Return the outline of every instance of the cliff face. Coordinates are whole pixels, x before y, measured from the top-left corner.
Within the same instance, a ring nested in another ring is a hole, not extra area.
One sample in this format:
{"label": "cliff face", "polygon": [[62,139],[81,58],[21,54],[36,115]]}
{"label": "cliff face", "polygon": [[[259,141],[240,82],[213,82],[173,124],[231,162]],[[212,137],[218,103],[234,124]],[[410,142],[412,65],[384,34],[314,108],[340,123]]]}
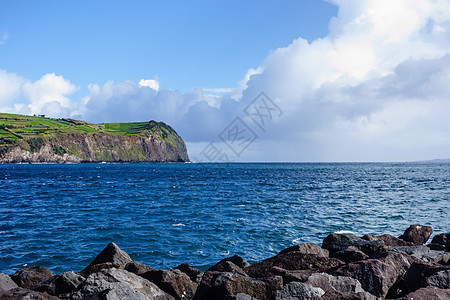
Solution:
{"label": "cliff face", "polygon": [[[141,130],[132,134],[125,132],[101,130],[78,131],[74,130],[70,132],[43,133],[27,136],[16,132],[7,128],[3,128],[11,135],[15,135],[13,139],[0,138],[0,163],[10,163],[29,162],[33,163],[46,162],[66,163],[89,162],[188,162],[189,158],[185,144],[179,135],[170,127],[163,123],[152,122],[146,123],[139,123]],[[129,124],[139,124],[137,123],[115,123],[114,126],[120,128],[120,124],[127,124],[129,129]]]}

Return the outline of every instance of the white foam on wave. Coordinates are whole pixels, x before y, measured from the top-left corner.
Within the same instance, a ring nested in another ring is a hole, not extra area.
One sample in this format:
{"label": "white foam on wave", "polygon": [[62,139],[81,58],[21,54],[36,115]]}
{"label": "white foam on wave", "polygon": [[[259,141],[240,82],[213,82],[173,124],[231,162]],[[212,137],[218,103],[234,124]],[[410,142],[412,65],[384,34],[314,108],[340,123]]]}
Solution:
{"label": "white foam on wave", "polygon": [[354,232],[347,230],[339,230],[341,231],[337,231],[334,233],[341,234],[356,234]]}
{"label": "white foam on wave", "polygon": [[177,224],[172,224],[172,226],[177,227],[185,226],[185,224],[179,223],[175,223]]}

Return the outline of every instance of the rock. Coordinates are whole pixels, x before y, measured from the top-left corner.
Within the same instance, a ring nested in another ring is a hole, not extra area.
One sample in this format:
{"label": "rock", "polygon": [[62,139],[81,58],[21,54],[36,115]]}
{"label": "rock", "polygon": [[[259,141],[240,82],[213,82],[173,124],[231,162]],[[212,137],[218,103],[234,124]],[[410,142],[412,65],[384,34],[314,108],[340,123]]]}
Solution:
{"label": "rock", "polygon": [[227,272],[237,273],[244,276],[247,276],[246,272],[241,268],[230,261],[222,261],[217,264],[209,269],[208,270],[208,271]]}
{"label": "rock", "polygon": [[2,292],[10,290],[18,287],[18,286],[11,278],[11,277],[3,273],[0,273],[0,292]]}
{"label": "rock", "polygon": [[431,244],[440,245],[444,247],[444,249],[442,250],[450,251],[450,233],[442,233],[433,237]]}
{"label": "rock", "polygon": [[186,299],[192,299],[197,289],[198,284],[194,282],[190,279],[188,275],[177,269],[173,270],[160,270],[154,269],[139,275],[152,282],[162,290],[171,295],[177,300]]}
{"label": "rock", "polygon": [[343,250],[337,252],[333,254],[333,257],[338,259],[347,263],[363,260],[369,258],[369,256],[354,246],[349,246],[349,247]]}
{"label": "rock", "polygon": [[393,247],[393,250],[399,252],[405,253],[427,262],[434,262],[436,263],[448,261],[448,256],[445,251],[432,250],[428,246],[424,245],[416,245],[414,246],[407,246]]}
{"label": "rock", "polygon": [[255,298],[250,296],[250,295],[242,293],[239,293],[235,295],[229,295],[224,298],[224,300],[259,300]]}
{"label": "rock", "polygon": [[61,300],[57,297],[53,296],[23,288],[18,287],[20,288],[16,288],[6,291],[4,291],[0,292],[0,299],[17,300]]}
{"label": "rock", "polygon": [[377,259],[370,259],[362,261],[350,263],[348,265],[342,266],[330,272],[334,275],[348,276],[358,280],[361,284],[364,290],[378,297],[385,297],[391,288],[393,288],[395,283],[404,275],[410,266],[409,260],[402,254],[390,252],[384,256]]}
{"label": "rock", "polygon": [[325,291],[325,295],[322,296],[321,299],[333,299],[348,300],[355,299],[374,300],[377,298],[363,290],[359,281],[355,279],[350,277],[340,276],[334,276],[324,273],[317,273],[311,275],[306,282],[306,283],[311,285],[315,287],[318,287]]}
{"label": "rock", "polygon": [[450,269],[445,270],[439,271],[430,276],[426,278],[426,281],[427,285],[432,286],[443,289],[450,289]]}
{"label": "rock", "polygon": [[328,257],[328,255],[319,245],[312,243],[303,243],[301,244],[292,246],[279,252],[278,254],[282,254],[295,251],[295,252],[299,252],[305,254],[314,254],[320,257]]}
{"label": "rock", "polygon": [[134,261],[127,263],[124,268],[126,270],[137,275],[141,275],[148,271],[155,270],[155,269],[149,266],[144,264],[137,261]]}
{"label": "rock", "polygon": [[104,250],[102,250],[90,264],[88,267],[90,267],[94,265],[105,263],[110,263],[117,264],[124,267],[127,263],[132,262],[132,260],[129,255],[118,247],[115,243],[112,242],[106,246]]}
{"label": "rock", "polygon": [[440,289],[435,287],[427,286],[429,287],[422,288],[415,291],[400,299],[409,300],[431,299],[434,300],[446,300],[450,299],[450,290],[448,289]]}
{"label": "rock", "polygon": [[220,261],[214,266],[207,270],[211,270],[211,271],[219,265],[227,261],[231,262],[235,265],[243,269],[250,266],[250,264],[241,257],[237,255],[234,255],[234,256],[227,258],[225,258]]}
{"label": "rock", "polygon": [[410,225],[410,227],[409,228],[405,230],[404,234],[399,237],[399,238],[408,242],[411,242],[417,245],[421,245],[425,244],[433,232],[431,227],[429,226],[414,224],[415,225]]}
{"label": "rock", "polygon": [[244,270],[250,277],[261,278],[265,277],[274,266],[287,270],[308,270],[313,269],[317,271],[324,270],[344,264],[342,261],[334,258],[322,257],[312,254],[304,254],[300,252],[293,251],[277,255],[262,261],[244,269]]}
{"label": "rock", "polygon": [[317,270],[312,269],[308,270],[286,270],[282,268],[275,266],[269,270],[267,277],[268,276],[281,276],[283,279],[283,283],[286,284],[293,281],[302,282],[306,282],[310,276],[312,274],[317,273]]}
{"label": "rock", "polygon": [[55,275],[55,274],[48,269],[44,267],[36,266],[34,265],[18,270],[15,274],[11,275],[11,279],[20,287],[29,288],[34,285],[46,280]]}
{"label": "rock", "polygon": [[86,267],[85,269],[78,273],[80,275],[86,278],[91,274],[96,273],[102,270],[109,269],[113,269],[111,268],[118,269],[124,269],[124,266],[119,264],[109,262],[107,263],[103,263],[97,264],[90,266]]}
{"label": "rock", "polygon": [[134,299],[138,300],[143,299],[173,300],[174,298],[163,291],[154,284],[147,280],[139,276],[125,270],[116,269],[104,269],[96,273],[91,274],[81,286],[79,291],[73,295],[73,300],[82,299]]}
{"label": "rock", "polygon": [[278,276],[269,277],[263,280],[256,279],[236,273],[228,272],[207,271],[204,275],[201,283],[198,288],[194,299],[222,299],[230,295],[232,296],[241,293],[243,293],[260,300],[268,300],[276,291],[282,287],[282,278]]}
{"label": "rock", "polygon": [[359,247],[365,245],[384,245],[383,241],[370,241],[362,239],[352,234],[344,234],[334,233],[327,236],[323,241],[322,248],[326,249],[330,252],[330,256],[333,257],[333,254],[337,252],[345,249],[349,247],[349,246],[353,246],[357,247],[364,252],[366,252]]}
{"label": "rock", "polygon": [[60,298],[69,298],[70,294],[74,291],[84,282],[85,278],[71,271],[67,272],[60,274],[56,275],[50,278],[31,287],[30,289],[40,292],[46,293],[50,295],[57,296]]}
{"label": "rock", "polygon": [[188,264],[182,264],[174,268],[181,271],[190,277],[190,279],[198,284],[200,284],[202,277],[204,273],[200,270]]}
{"label": "rock", "polygon": [[316,298],[320,297],[326,293],[320,288],[314,287],[308,284],[299,282],[292,282],[283,286],[280,290],[276,291],[273,300],[288,300],[305,299]]}
{"label": "rock", "polygon": [[361,238],[370,241],[383,241],[386,246],[409,246],[414,245],[414,243],[405,241],[403,240],[388,234],[384,234],[379,236],[369,235],[365,235]]}

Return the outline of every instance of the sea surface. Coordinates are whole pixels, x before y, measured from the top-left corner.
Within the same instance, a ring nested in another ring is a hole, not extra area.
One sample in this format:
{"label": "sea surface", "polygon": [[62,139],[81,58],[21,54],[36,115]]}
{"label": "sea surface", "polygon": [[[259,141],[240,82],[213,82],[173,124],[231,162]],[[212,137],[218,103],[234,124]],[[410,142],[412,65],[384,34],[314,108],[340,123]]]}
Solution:
{"label": "sea surface", "polygon": [[88,265],[109,242],[113,241],[134,259],[156,268],[173,268],[182,263],[189,263],[202,269],[214,264],[223,258],[237,254],[252,263],[265,259],[292,245],[304,242],[320,243],[329,233],[350,231],[358,235],[388,233],[398,236],[411,224],[418,223],[432,226],[436,234],[450,231],[450,163],[259,163],[235,163],[229,164],[28,164],[0,165],[0,272],[11,274],[23,267],[35,264],[47,267],[56,273],[71,270],[78,272]]}

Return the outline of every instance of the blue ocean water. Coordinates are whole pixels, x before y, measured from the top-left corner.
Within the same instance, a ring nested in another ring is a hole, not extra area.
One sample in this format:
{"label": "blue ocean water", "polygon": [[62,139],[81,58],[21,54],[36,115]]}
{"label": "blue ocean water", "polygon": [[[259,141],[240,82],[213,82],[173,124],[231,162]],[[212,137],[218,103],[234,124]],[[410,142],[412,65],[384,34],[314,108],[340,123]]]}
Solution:
{"label": "blue ocean water", "polygon": [[450,163],[336,163],[300,164],[284,163],[258,164],[236,163],[231,164],[33,164],[0,165],[0,272],[11,274],[26,265],[36,264],[47,267],[56,273],[69,270],[80,271],[112,240],[134,259],[156,268],[172,268],[182,263],[189,263],[203,269],[225,257],[237,254],[252,262],[260,261],[291,245],[306,242],[320,243],[330,232],[351,231],[358,235],[389,233],[398,236],[411,224],[418,223],[432,226],[435,234],[450,231],[449,211],[450,205]]}

